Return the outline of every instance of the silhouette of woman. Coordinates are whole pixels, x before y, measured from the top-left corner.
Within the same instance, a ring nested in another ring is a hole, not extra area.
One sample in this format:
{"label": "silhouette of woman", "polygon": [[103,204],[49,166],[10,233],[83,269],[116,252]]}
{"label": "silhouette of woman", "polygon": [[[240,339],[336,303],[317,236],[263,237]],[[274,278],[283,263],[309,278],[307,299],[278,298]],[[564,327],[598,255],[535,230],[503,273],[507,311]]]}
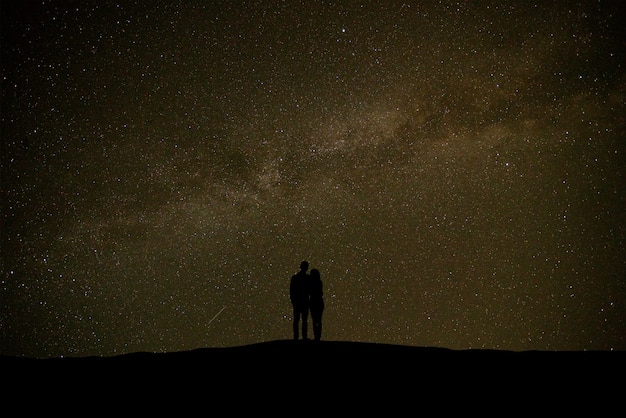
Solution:
{"label": "silhouette of woman", "polygon": [[323,285],[319,270],[313,268],[310,273],[310,313],[311,313],[314,338],[317,341],[321,340],[322,328],[322,316],[324,308],[323,291]]}

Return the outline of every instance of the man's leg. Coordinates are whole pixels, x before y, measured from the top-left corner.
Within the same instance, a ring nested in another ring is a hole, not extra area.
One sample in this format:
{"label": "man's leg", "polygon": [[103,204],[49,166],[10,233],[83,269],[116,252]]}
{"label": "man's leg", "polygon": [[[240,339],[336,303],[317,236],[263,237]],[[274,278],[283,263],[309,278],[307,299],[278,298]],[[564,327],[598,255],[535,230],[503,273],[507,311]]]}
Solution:
{"label": "man's leg", "polygon": [[303,339],[308,339],[308,313],[309,313],[308,309],[304,309],[302,312],[302,335]]}
{"label": "man's leg", "polygon": [[299,336],[299,329],[300,311],[294,307],[293,316],[293,338],[294,340],[298,340]]}

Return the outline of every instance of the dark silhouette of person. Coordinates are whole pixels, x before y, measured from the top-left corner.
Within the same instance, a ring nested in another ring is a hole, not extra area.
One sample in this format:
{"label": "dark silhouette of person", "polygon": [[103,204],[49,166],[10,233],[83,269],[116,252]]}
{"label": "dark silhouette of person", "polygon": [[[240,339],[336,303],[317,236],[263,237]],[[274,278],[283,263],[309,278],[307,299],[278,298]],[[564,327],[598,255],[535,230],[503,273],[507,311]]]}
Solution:
{"label": "dark silhouette of person", "polygon": [[298,340],[299,336],[299,331],[300,319],[302,322],[302,326],[301,331],[303,340],[307,340],[309,307],[309,285],[310,277],[307,271],[309,267],[309,263],[306,261],[302,261],[300,265],[300,271],[291,277],[290,286],[290,298],[293,309],[293,336],[294,340]]}
{"label": "dark silhouette of person", "polygon": [[312,269],[310,275],[310,299],[309,303],[314,336],[315,341],[320,341],[322,333],[322,316],[324,308],[323,289],[323,283],[321,279],[320,272],[316,269]]}

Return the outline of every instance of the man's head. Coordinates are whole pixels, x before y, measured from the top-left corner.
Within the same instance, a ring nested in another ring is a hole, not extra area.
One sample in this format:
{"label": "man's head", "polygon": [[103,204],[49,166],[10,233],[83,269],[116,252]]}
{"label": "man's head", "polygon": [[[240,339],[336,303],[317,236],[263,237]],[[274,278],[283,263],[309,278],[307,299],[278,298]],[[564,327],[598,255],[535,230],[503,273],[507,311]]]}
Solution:
{"label": "man's head", "polygon": [[304,272],[308,271],[309,265],[308,261],[302,261],[300,265],[300,270]]}

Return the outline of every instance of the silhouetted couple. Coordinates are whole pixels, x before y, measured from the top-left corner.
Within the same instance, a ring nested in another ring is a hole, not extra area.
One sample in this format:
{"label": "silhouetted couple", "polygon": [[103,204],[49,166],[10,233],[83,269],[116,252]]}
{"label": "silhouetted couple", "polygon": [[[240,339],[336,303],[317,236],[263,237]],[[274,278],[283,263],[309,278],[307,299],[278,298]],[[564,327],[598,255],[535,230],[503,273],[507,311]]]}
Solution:
{"label": "silhouetted couple", "polygon": [[323,291],[323,286],[319,270],[313,268],[310,274],[307,273],[309,266],[308,261],[302,261],[300,265],[300,271],[291,277],[290,286],[290,298],[293,308],[293,336],[294,340],[298,340],[300,333],[300,322],[302,322],[301,332],[303,340],[308,340],[308,317],[310,310],[312,321],[314,338],[317,342],[321,339],[322,329],[322,316],[324,308]]}

